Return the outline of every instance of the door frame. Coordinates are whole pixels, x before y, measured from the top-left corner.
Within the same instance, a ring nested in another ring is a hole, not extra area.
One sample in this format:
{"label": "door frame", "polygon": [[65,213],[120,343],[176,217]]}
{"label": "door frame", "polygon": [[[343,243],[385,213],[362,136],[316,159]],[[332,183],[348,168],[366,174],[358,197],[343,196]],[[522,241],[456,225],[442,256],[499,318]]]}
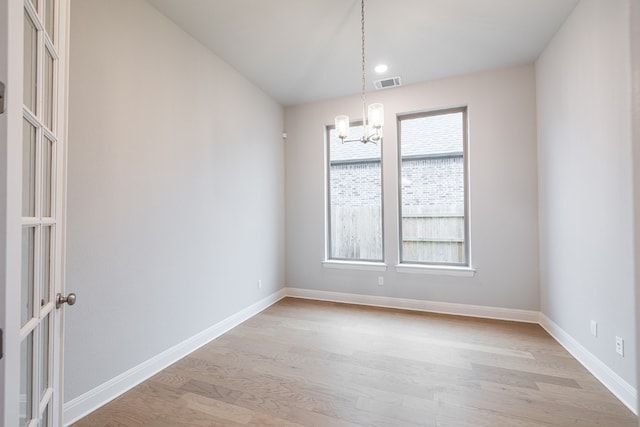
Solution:
{"label": "door frame", "polygon": [[0,53],[0,78],[5,84],[5,111],[0,117],[0,166],[7,172],[0,175],[0,248],[0,273],[2,277],[2,287],[0,291],[0,306],[5,315],[0,317],[0,326],[3,330],[3,342],[4,357],[0,361],[0,378],[2,382],[2,393],[0,393],[0,424],[10,426],[15,424],[19,417],[20,317],[19,304],[10,304],[21,299],[19,286],[10,285],[20,283],[21,271],[21,193],[21,189],[22,97],[23,78],[22,73],[22,45],[23,19],[23,2],[19,0],[0,0],[0,28],[4,28]]}
{"label": "door frame", "polygon": [[[61,157],[55,179],[59,181],[60,200],[60,207],[58,208],[60,237],[57,241],[59,257],[56,274],[59,276],[54,280],[58,285],[57,291],[67,296],[66,283],[66,240],[67,218],[67,175],[68,153],[68,115],[70,31],[70,16],[71,0],[58,0],[59,23],[58,36],[61,40],[58,47],[59,58],[57,100],[57,111],[59,151],[57,155]],[[63,304],[61,308],[55,310],[55,325],[54,336],[59,337],[54,342],[54,353],[52,383],[54,390],[53,426],[64,426],[64,364],[65,312],[69,305]]]}

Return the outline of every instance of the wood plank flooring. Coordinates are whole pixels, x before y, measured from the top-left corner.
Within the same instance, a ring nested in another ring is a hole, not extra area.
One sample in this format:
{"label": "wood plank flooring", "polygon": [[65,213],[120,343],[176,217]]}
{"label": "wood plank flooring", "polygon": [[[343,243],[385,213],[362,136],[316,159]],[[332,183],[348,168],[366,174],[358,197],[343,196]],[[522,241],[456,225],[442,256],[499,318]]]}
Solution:
{"label": "wood plank flooring", "polygon": [[286,298],[81,420],[73,426],[151,426],[158,427],[181,426],[402,426],[509,427],[566,426],[637,427],[637,418],[538,325],[393,310]]}

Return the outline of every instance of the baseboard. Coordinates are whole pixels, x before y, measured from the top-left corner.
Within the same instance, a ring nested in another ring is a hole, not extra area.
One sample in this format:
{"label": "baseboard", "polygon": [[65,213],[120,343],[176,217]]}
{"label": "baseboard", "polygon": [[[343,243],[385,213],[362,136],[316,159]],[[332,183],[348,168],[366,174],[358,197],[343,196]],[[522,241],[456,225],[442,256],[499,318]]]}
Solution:
{"label": "baseboard", "polygon": [[546,316],[540,312],[539,324],[561,345],[575,358],[610,391],[626,406],[635,414],[638,415],[638,398],[637,389],[632,386],[619,376],[604,363],[584,347],[576,340]]}
{"label": "baseboard", "polygon": [[67,426],[99,408],[150,377],[272,305],[285,297],[291,297],[345,303],[474,317],[486,318],[539,324],[623,403],[635,414],[638,415],[637,390],[625,381],[556,324],[538,311],[511,309],[388,297],[311,290],[296,288],[284,288],[233,315],[192,337],[78,397],[64,404],[63,409],[63,424]]}
{"label": "baseboard", "polygon": [[510,309],[407,299],[312,290],[296,288],[285,288],[286,296],[291,297],[391,308],[465,316],[505,320],[540,324],[545,330],[626,406],[638,416],[638,399],[637,390],[618,375],[599,359],[543,314],[537,311]]}
{"label": "baseboard", "polygon": [[67,426],[94,411],[155,374],[245,321],[267,308],[286,296],[285,290],[281,289],[277,292],[236,313],[188,339],[108,381],[63,405],[63,425]]}
{"label": "baseboard", "polygon": [[409,310],[454,315],[533,323],[538,323],[539,317],[539,312],[535,311],[460,304],[388,297],[321,291],[296,288],[285,288],[286,295],[291,297],[345,303]]}

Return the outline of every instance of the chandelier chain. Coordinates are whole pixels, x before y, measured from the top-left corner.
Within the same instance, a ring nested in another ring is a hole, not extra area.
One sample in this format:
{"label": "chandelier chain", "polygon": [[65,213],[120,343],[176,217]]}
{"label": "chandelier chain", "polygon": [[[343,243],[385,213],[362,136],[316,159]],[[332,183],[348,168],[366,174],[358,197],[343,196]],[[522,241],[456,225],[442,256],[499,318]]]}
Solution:
{"label": "chandelier chain", "polygon": [[376,144],[382,139],[382,130],[384,113],[382,103],[377,103],[369,105],[369,114],[367,114],[366,103],[366,68],[365,45],[365,7],[364,0],[361,0],[361,76],[362,91],[361,93],[362,107],[362,136],[355,139],[348,139],[349,135],[349,116],[345,115],[336,116],[335,121],[335,128],[339,138],[343,141],[341,143],[359,141],[365,144],[369,143]]}
{"label": "chandelier chain", "polygon": [[[361,0],[361,50],[362,70],[361,68],[362,74],[362,91],[361,95],[363,106],[363,113],[364,115],[364,111],[366,102],[365,96],[366,84],[365,77],[366,73],[365,66],[365,27],[364,0]],[[363,115],[363,120],[366,118]]]}

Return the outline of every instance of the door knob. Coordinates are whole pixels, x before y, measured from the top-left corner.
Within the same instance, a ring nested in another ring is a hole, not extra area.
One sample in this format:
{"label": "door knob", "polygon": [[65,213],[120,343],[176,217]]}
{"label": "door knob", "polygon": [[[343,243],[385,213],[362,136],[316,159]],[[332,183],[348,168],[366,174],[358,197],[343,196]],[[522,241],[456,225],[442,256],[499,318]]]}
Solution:
{"label": "door knob", "polygon": [[70,293],[67,297],[63,297],[59,292],[56,297],[56,308],[60,308],[62,304],[66,303],[71,306],[75,304],[77,298],[75,293]]}

